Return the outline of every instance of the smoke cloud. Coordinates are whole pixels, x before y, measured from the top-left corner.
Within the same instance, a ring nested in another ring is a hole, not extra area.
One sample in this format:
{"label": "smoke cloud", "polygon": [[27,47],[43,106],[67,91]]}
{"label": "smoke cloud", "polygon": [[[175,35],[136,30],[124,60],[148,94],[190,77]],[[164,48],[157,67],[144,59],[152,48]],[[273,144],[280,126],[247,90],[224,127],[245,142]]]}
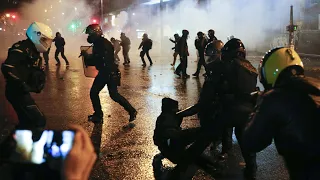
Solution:
{"label": "smoke cloud", "polygon": [[[300,0],[211,0],[205,7],[201,7],[193,0],[183,0],[178,5],[173,8],[165,6],[161,16],[159,12],[159,4],[152,7],[147,5],[141,5],[132,7],[127,11],[123,11],[112,19],[113,25],[111,29],[105,29],[105,36],[108,38],[114,37],[119,39],[120,32],[124,32],[131,38],[132,46],[131,54],[138,53],[137,48],[141,41],[142,34],[146,32],[153,41],[153,47],[152,54],[158,53],[161,48],[166,53],[171,54],[171,48],[173,45],[168,39],[173,37],[174,32],[181,34],[181,30],[186,29],[190,31],[189,46],[191,54],[194,55],[195,51],[193,43],[198,31],[206,33],[210,29],[215,29],[217,38],[226,43],[228,37],[232,35],[241,39],[249,50],[257,50],[263,52],[267,51],[274,42],[272,38],[276,33],[284,32],[286,26],[289,22],[289,15],[290,5],[294,5],[294,19],[297,20],[300,14]],[[54,32],[60,32],[66,41],[66,54],[78,55],[80,45],[87,45],[86,37],[82,32],[87,25],[91,23],[93,11],[85,0],[37,0],[30,4],[24,4],[20,10],[21,13],[18,25],[14,28],[18,29],[15,33],[21,36],[16,35],[12,37],[6,36],[3,49],[6,49],[18,40],[24,39],[25,30],[32,21],[38,21],[47,24],[52,28]],[[163,28],[163,37],[161,37],[161,24]]]}
{"label": "smoke cloud", "polygon": [[[14,26],[14,32],[11,36],[7,36],[6,44],[4,50],[11,46],[15,42],[26,38],[25,31],[31,23],[35,21],[43,23],[49,25],[52,29],[55,37],[55,32],[60,32],[65,39],[66,43],[66,54],[70,56],[70,54],[74,55],[78,55],[80,51],[79,45],[87,45],[86,39],[86,35],[82,33],[86,26],[91,23],[91,19],[93,16],[93,11],[90,7],[85,0],[35,0],[34,2],[22,4],[21,8],[18,10],[19,14],[19,18],[17,20],[18,23]],[[54,44],[52,44],[51,53],[55,50]]]}
{"label": "smoke cloud", "polygon": [[205,8],[201,8],[195,1],[185,0],[174,8],[166,7],[162,14],[163,34],[166,37],[162,40],[160,34],[161,18],[159,11],[158,13],[159,8],[150,8],[150,6],[144,5],[131,9],[128,13],[130,17],[128,23],[130,23],[130,28],[124,28],[120,31],[124,31],[131,36],[136,45],[141,41],[138,39],[139,33],[135,30],[140,29],[144,29],[154,41],[155,46],[160,47],[160,43],[164,47],[168,48],[172,46],[168,40],[169,37],[173,37],[173,34],[178,32],[181,36],[181,30],[186,29],[190,31],[189,46],[190,49],[194,48],[193,41],[196,37],[197,32],[201,31],[205,33],[210,29],[215,29],[217,38],[226,43],[227,37],[232,35],[242,40],[249,50],[267,51],[272,41],[272,36],[275,32],[279,33],[284,31],[289,22],[290,5],[294,5],[295,20],[299,19],[300,11],[300,0],[241,0],[213,0],[208,3]]}

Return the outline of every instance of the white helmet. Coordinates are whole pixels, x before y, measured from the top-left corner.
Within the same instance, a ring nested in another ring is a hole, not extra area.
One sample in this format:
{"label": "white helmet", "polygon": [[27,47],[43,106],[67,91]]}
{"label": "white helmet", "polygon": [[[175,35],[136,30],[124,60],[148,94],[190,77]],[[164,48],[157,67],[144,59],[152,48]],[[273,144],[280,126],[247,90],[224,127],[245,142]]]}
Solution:
{"label": "white helmet", "polygon": [[29,27],[26,32],[27,37],[32,41],[38,51],[38,52],[42,53],[48,51],[49,47],[50,49],[54,36],[53,38],[53,33],[50,27],[42,23],[37,22],[33,22]]}

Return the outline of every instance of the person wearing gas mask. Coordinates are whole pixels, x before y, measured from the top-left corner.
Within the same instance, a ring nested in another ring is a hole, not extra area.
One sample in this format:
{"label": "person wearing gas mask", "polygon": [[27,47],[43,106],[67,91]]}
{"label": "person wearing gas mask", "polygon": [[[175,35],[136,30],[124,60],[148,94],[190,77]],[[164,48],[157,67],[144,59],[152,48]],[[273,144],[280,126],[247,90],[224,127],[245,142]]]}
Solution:
{"label": "person wearing gas mask", "polygon": [[320,179],[320,140],[319,135],[320,101],[320,83],[319,79],[304,76],[304,67],[301,59],[295,50],[290,48],[279,47],[271,50],[264,56],[259,66],[259,73],[260,81],[265,89],[260,98],[256,107],[255,111],[251,116],[249,124],[244,133],[243,140],[243,147],[246,151],[257,152],[261,151],[271,144],[273,140],[279,154],[283,157],[290,176],[290,180],[315,180]]}
{"label": "person wearing gas mask", "polygon": [[124,34],[126,33],[121,33],[120,37],[121,43],[119,44],[123,47],[122,48],[123,53],[124,61],[123,65],[129,65],[130,63],[129,53],[130,49],[131,42],[129,38]]}
{"label": "person wearing gas mask", "polygon": [[199,100],[197,104],[189,108],[178,113],[178,117],[184,117],[198,114],[202,131],[198,138],[188,150],[187,157],[189,162],[194,160],[201,155],[206,148],[213,142],[217,141],[222,135],[226,128],[231,127],[235,127],[235,133],[242,151],[242,154],[246,163],[246,167],[244,170],[244,176],[248,179],[255,179],[256,173],[256,155],[242,149],[242,135],[248,119],[249,114],[252,112],[255,104],[255,99],[252,98],[251,93],[256,90],[257,78],[258,74],[256,70],[249,61],[245,59],[246,55],[246,50],[244,45],[240,39],[232,39],[225,44],[221,51],[221,61],[218,60],[214,61],[207,66],[207,76],[201,92]]}
{"label": "person wearing gas mask", "polygon": [[39,109],[32,97],[29,93],[40,93],[44,87],[46,77],[41,65],[40,53],[47,52],[53,40],[53,33],[49,26],[39,22],[34,22],[29,27],[26,32],[27,39],[16,43],[8,50],[8,56],[2,65],[1,69],[6,81],[5,95],[7,99],[11,104],[18,115],[19,123],[17,126],[18,129],[32,129],[36,128],[43,129],[46,124],[46,120],[43,114]]}
{"label": "person wearing gas mask", "polygon": [[174,50],[174,55],[173,53],[174,60],[172,64],[171,65],[171,66],[175,66],[176,61],[177,57],[179,54],[178,48],[177,45],[179,41],[180,37],[178,34],[174,34],[174,40],[170,39],[169,40],[176,45],[171,49]]}
{"label": "person wearing gas mask", "polygon": [[203,33],[202,32],[198,32],[197,35],[198,38],[195,41],[195,46],[198,51],[199,56],[199,60],[197,65],[197,69],[195,73],[194,72],[193,76],[198,77],[202,66],[204,66],[205,69],[205,64],[204,51],[207,44],[208,44],[206,38],[205,38]]}
{"label": "person wearing gas mask", "polygon": [[[129,122],[133,122],[136,118],[137,112],[133,106],[121,95],[119,93],[117,88],[120,84],[120,72],[117,66],[114,61],[114,50],[113,46],[110,41],[104,38],[101,27],[97,24],[91,24],[86,28],[85,33],[89,35],[87,39],[88,43],[93,44],[92,58],[96,67],[99,72],[94,81],[90,91],[90,97],[93,105],[94,113],[88,117],[90,122],[99,123],[103,122],[103,114],[100,101],[99,94],[106,84],[109,91],[110,96],[113,100],[121,105],[130,115]],[[84,51],[80,54],[87,56],[87,55]]]}
{"label": "person wearing gas mask", "polygon": [[65,60],[66,66],[69,66],[69,62],[66,57],[64,53],[64,51],[65,41],[63,37],[62,37],[60,32],[58,32],[57,31],[56,36],[53,41],[54,42],[55,42],[56,49],[55,54],[55,58],[57,62],[56,66],[57,65],[60,65],[60,61],[58,57],[58,56],[61,52],[61,57]]}
{"label": "person wearing gas mask", "polygon": [[180,58],[180,63],[176,69],[175,74],[180,77],[182,73],[182,78],[188,78],[191,76],[187,74],[187,63],[189,54],[187,40],[189,35],[189,31],[187,30],[182,30],[182,36],[179,41],[177,46]]}
{"label": "person wearing gas mask", "polygon": [[208,36],[209,38],[208,43],[213,41],[218,40],[215,35],[215,31],[213,29],[209,29],[211,30],[208,30]]}
{"label": "person wearing gas mask", "polygon": [[152,44],[153,44],[152,40],[150,39],[146,33],[144,33],[143,36],[141,44],[139,46],[138,51],[141,47],[142,49],[141,53],[140,51],[140,56],[143,63],[142,66],[146,66],[146,61],[145,63],[144,56],[146,55],[150,63],[151,66],[153,63],[151,58],[149,54],[149,52],[152,48]]}

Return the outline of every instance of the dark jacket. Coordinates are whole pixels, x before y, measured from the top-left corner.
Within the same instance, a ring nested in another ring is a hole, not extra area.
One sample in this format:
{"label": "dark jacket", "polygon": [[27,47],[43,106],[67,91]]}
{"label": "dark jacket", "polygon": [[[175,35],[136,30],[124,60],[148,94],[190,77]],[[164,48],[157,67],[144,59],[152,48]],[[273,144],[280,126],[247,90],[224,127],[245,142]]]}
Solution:
{"label": "dark jacket", "polygon": [[55,37],[53,41],[54,43],[55,41],[55,45],[57,49],[61,49],[64,48],[65,44],[65,41],[63,37],[58,38],[60,37]]}
{"label": "dark jacket", "polygon": [[151,39],[147,38],[148,39],[143,39],[141,43],[140,42],[139,50],[142,46],[142,50],[145,51],[150,51],[148,50],[152,49],[152,45],[153,43]]}
{"label": "dark jacket", "polygon": [[206,39],[204,38],[200,39],[196,39],[194,44],[195,44],[196,49],[200,52],[204,52],[201,54],[205,54],[204,53],[205,48],[208,43]]}
{"label": "dark jacket", "polygon": [[129,38],[125,36],[126,37],[121,37],[121,41],[120,45],[125,49],[129,49],[131,44],[131,42]]}
{"label": "dark jacket", "polygon": [[114,48],[111,42],[108,40],[102,37],[93,43],[93,49],[92,53],[93,57],[92,57],[97,70],[104,70],[110,72],[114,72],[118,69],[116,63],[115,65],[114,56]]}
{"label": "dark jacket", "polygon": [[320,81],[312,78],[296,77],[285,81],[263,95],[262,100],[258,105],[255,112],[251,117],[251,121],[245,132],[243,139],[243,146],[247,151],[258,152],[262,150],[271,144],[273,139],[279,154],[283,156],[287,165],[291,179],[320,179],[319,169],[320,167],[320,139],[319,135],[320,119]]}
{"label": "dark jacket", "polygon": [[[201,123],[205,123],[211,120],[214,113],[213,109],[217,110],[217,105],[222,108],[223,106],[224,111],[234,111],[239,108],[250,113],[252,107],[254,103],[250,94],[255,91],[257,82],[257,78],[258,74],[257,71],[248,60],[238,58],[228,61],[214,61],[208,65],[208,76],[203,86],[198,103],[200,112],[199,113]],[[249,109],[245,110],[247,106]],[[229,123],[234,124],[233,121]]]}
{"label": "dark jacket", "polygon": [[187,37],[183,37],[183,35],[179,40],[177,44],[177,48],[176,50],[179,54],[179,55],[183,57],[185,56],[189,56],[189,54],[187,42]]}
{"label": "dark jacket", "polygon": [[8,84],[12,85],[19,89],[20,88],[24,88],[23,83],[33,88],[38,88],[36,83],[36,81],[40,80],[45,81],[45,75],[41,68],[41,63],[40,53],[36,49],[33,43],[28,39],[26,40],[20,41],[16,43],[9,49],[7,58],[2,65],[2,72]]}

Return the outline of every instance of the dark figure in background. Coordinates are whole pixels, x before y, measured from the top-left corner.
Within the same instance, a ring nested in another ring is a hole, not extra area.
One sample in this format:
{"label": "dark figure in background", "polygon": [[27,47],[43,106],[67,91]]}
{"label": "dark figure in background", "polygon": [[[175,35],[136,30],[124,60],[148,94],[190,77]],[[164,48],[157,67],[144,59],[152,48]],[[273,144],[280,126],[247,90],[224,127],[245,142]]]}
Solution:
{"label": "dark figure in background", "polygon": [[178,34],[174,34],[174,36],[175,40],[169,39],[171,42],[175,44],[175,46],[171,49],[174,50],[174,55],[173,53],[174,60],[172,64],[171,65],[171,66],[175,66],[176,61],[178,54],[179,56],[179,51],[177,46],[179,41],[180,37]]}
{"label": "dark figure in background", "polygon": [[37,128],[41,129],[45,127],[46,123],[46,119],[34,101],[30,94],[30,92],[40,93],[44,87],[45,81],[45,72],[41,69],[40,54],[41,53],[48,51],[53,39],[52,31],[47,25],[35,22],[37,23],[32,23],[26,31],[27,39],[16,43],[9,49],[8,56],[2,65],[2,72],[6,80],[6,88],[5,93],[7,100],[11,103],[17,114],[19,119],[18,129],[32,129]]}
{"label": "dark figure in background", "polygon": [[182,36],[179,41],[177,46],[180,58],[181,61],[179,65],[176,69],[175,74],[181,77],[181,72],[182,74],[182,78],[188,78],[191,76],[187,74],[187,64],[189,53],[188,49],[187,40],[189,35],[189,31],[187,30],[183,30],[182,32]]}
{"label": "dark figure in background", "polygon": [[140,51],[140,56],[143,63],[142,66],[146,66],[146,61],[145,63],[144,56],[146,55],[150,63],[151,66],[153,63],[151,58],[149,54],[149,52],[152,48],[152,43],[153,43],[151,39],[149,39],[147,34],[145,32],[143,35],[142,41],[138,49],[138,51],[141,47],[142,49],[141,53]]}
{"label": "dark figure in background", "polygon": [[122,46],[123,55],[124,59],[124,61],[123,65],[129,65],[130,63],[129,53],[130,49],[131,42],[129,38],[124,34],[126,33],[121,33],[120,37],[121,41],[120,45]]}
{"label": "dark figure in background", "polygon": [[256,173],[256,157],[255,153],[250,153],[243,148],[242,139],[242,134],[247,123],[249,114],[252,112],[255,105],[255,100],[250,94],[256,90],[257,76],[258,74],[256,70],[249,61],[245,59],[246,55],[246,50],[240,39],[233,39],[228,41],[222,49],[221,61],[214,61],[207,66],[208,70],[208,74],[202,89],[199,100],[197,104],[185,110],[178,113],[179,117],[189,116],[198,113],[202,130],[201,134],[188,150],[186,160],[193,161],[202,154],[205,149],[213,142],[217,141],[222,135],[224,130],[229,127],[235,127],[235,133],[242,151],[243,158],[245,159],[246,167],[244,174],[245,178],[250,179],[255,179]]}
{"label": "dark figure in background", "polygon": [[56,34],[56,36],[53,41],[54,42],[55,42],[56,49],[55,54],[55,58],[57,62],[56,66],[57,65],[60,65],[60,61],[58,57],[58,56],[61,52],[61,56],[65,61],[66,65],[69,66],[69,63],[64,53],[65,40],[64,39],[58,31]]}
{"label": "dark figure in background", "polygon": [[284,158],[291,180],[316,180],[320,179],[320,140],[319,136],[320,116],[320,81],[316,79],[304,76],[304,69],[303,64],[299,56],[293,49],[287,48],[277,48],[268,52],[262,60],[259,67],[259,72],[260,80],[263,85],[265,90],[258,102],[255,113],[252,114],[250,122],[243,136],[243,148],[247,151],[254,152],[258,152],[264,149],[272,143],[273,139],[279,154]]}
{"label": "dark figure in background", "polygon": [[115,60],[117,65],[119,65],[120,59],[118,55],[118,54],[121,50],[120,41],[115,39],[115,38],[112,37],[111,40],[112,43],[114,48],[114,54]]}
{"label": "dark figure in background", "polygon": [[206,38],[205,38],[203,33],[202,32],[198,32],[197,34],[198,38],[195,41],[195,46],[198,51],[199,57],[198,63],[197,65],[197,69],[195,73],[194,72],[193,76],[198,77],[201,69],[201,66],[205,66],[203,67],[206,68],[205,64],[204,51],[207,44],[208,44]]}
{"label": "dark figure in background", "polygon": [[43,53],[43,57],[45,61],[45,65],[48,66],[49,64],[49,57],[50,49],[49,47],[48,51],[47,51]]}
{"label": "dark figure in background", "polygon": [[211,28],[208,32],[208,36],[209,38],[208,43],[213,41],[218,40],[215,35],[215,31],[212,29]]}
{"label": "dark figure in background", "polygon": [[[169,159],[172,162],[179,165],[181,163],[183,163],[184,154],[187,148],[187,146],[193,143],[199,133],[200,128],[194,128],[182,130],[181,126],[182,118],[178,118],[176,114],[178,111],[178,102],[169,98],[162,98],[162,111],[156,122],[156,127],[154,131],[154,135],[153,137],[154,143],[160,151],[162,156]],[[200,156],[195,163],[197,165],[201,168],[209,173],[211,172],[210,166],[213,167],[213,162],[209,160],[210,159],[204,156]],[[174,174],[168,179],[176,179],[178,174]]]}
{"label": "dark figure in background", "polygon": [[[97,24],[90,24],[86,29],[86,34],[88,34],[88,43],[93,44],[92,59],[96,67],[99,72],[94,81],[90,91],[90,97],[93,105],[94,113],[88,117],[90,122],[99,123],[103,122],[103,112],[101,106],[99,95],[100,91],[107,85],[109,92],[111,98],[116,102],[123,106],[125,110],[129,113],[130,117],[129,122],[130,122],[136,119],[137,111],[132,106],[124,97],[120,95],[117,88],[120,84],[120,70],[119,72],[118,67],[114,62],[114,49],[110,41],[109,41],[102,36],[102,31],[101,27]],[[83,55],[86,56],[86,52],[82,52]]]}

